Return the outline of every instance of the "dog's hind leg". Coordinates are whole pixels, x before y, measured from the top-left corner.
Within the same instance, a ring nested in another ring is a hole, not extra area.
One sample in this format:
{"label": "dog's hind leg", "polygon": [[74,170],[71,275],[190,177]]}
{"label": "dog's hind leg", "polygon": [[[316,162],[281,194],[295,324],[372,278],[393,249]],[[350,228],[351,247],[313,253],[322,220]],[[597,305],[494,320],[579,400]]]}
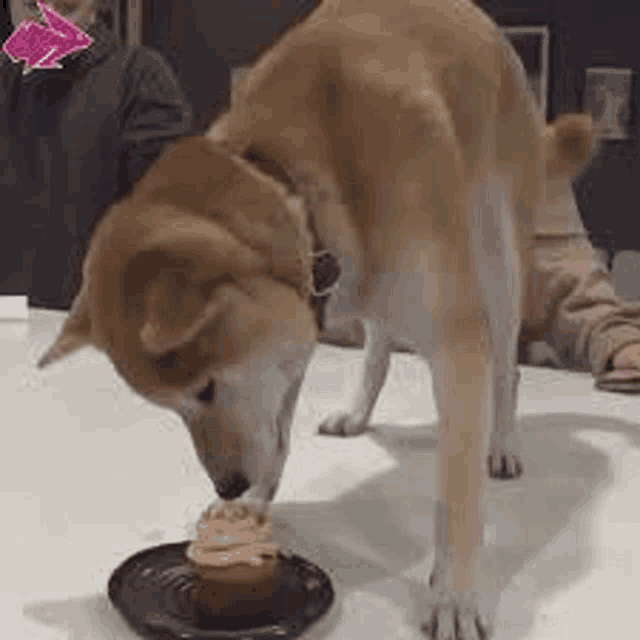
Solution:
{"label": "dog's hind leg", "polygon": [[[523,472],[523,468],[520,456],[520,443],[517,430],[516,414],[518,389],[520,378],[520,373],[512,360],[513,342],[517,343],[518,335],[513,336],[513,327],[509,325],[503,338],[504,344],[497,348],[495,354],[494,377],[494,400],[493,404],[494,430],[491,435],[488,459],[489,474],[492,478],[503,479],[519,478]],[[491,322],[492,326],[501,324],[498,322]]]}
{"label": "dog's hind leg", "polygon": [[[493,347],[493,367],[494,390],[492,406],[492,430],[489,442],[488,469],[491,478],[510,479],[521,477],[523,470],[521,459],[516,416],[518,388],[520,376],[517,364],[517,349],[522,316],[522,303],[523,289],[519,256],[515,250],[516,242],[512,213],[504,209],[506,205],[498,183],[488,186],[486,194],[487,203],[494,202],[487,214],[474,218],[478,225],[472,232],[473,245],[483,286]],[[440,415],[439,395],[441,371],[436,360],[430,359],[434,399]]]}
{"label": "dog's hind leg", "polygon": [[520,448],[516,417],[518,386],[520,375],[517,364],[518,341],[522,319],[523,292],[523,249],[518,247],[517,228],[514,208],[498,178],[486,185],[485,200],[487,206],[483,207],[481,215],[475,215],[471,233],[471,240],[486,305],[493,348],[494,395],[492,404],[493,428],[490,439],[488,459],[489,475],[494,478],[509,479],[520,477],[523,470],[519,454]]}

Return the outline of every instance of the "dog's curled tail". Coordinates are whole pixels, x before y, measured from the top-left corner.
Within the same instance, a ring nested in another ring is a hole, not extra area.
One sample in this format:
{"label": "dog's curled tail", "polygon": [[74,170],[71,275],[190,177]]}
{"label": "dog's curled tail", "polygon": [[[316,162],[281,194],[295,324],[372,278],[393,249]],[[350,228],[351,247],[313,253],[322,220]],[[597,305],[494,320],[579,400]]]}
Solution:
{"label": "dog's curled tail", "polygon": [[598,131],[594,128],[591,114],[586,113],[582,114],[562,114],[546,128],[547,156],[547,176],[551,178],[569,177],[571,178],[579,174],[588,164],[598,151],[600,144],[600,137]]}

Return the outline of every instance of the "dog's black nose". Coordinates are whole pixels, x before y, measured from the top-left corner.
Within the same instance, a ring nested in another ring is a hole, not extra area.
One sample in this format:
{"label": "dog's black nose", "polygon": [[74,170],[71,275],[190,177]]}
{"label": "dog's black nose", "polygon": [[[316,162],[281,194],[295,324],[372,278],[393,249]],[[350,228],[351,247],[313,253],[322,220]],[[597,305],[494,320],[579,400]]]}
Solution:
{"label": "dog's black nose", "polygon": [[252,485],[245,473],[238,471],[233,471],[219,481],[214,483],[215,488],[219,496],[225,500],[231,500],[239,497]]}

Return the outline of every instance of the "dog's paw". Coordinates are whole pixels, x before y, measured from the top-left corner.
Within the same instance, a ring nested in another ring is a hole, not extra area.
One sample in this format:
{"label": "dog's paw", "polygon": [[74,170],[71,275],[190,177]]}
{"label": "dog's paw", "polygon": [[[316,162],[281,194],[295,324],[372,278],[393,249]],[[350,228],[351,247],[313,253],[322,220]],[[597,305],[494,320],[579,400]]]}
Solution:
{"label": "dog's paw", "polygon": [[423,581],[413,578],[410,582],[411,593],[414,597],[416,608],[413,622],[417,625],[428,640],[490,640],[493,636],[492,630],[486,616],[480,613],[476,598],[472,593],[455,591],[436,587],[432,590]]}
{"label": "dog's paw", "polygon": [[521,478],[523,472],[523,468],[519,453],[519,444],[517,440],[516,434],[512,433],[506,437],[499,433],[495,432],[491,434],[488,462],[489,474],[491,478],[504,480]]}
{"label": "dog's paw", "polygon": [[320,426],[318,432],[322,435],[326,435],[348,437],[360,435],[364,433],[367,429],[367,419],[354,414],[344,413],[336,413],[326,418]]}

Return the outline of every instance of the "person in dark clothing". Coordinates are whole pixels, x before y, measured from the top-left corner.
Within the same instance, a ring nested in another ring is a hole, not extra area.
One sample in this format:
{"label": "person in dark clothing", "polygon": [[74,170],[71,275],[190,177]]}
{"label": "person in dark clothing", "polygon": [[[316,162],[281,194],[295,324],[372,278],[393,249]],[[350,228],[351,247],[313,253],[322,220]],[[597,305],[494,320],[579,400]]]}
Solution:
{"label": "person in dark clothing", "polygon": [[[0,51],[0,206],[3,213],[3,226],[0,235],[0,294],[28,295],[30,306],[67,310],[80,288],[82,263],[93,228],[111,203],[127,194],[168,142],[191,131],[192,113],[178,82],[161,54],[145,46],[122,46],[98,17],[99,0],[53,0],[52,7],[86,31],[94,41],[88,48],[67,56],[60,61],[61,69],[35,69],[23,76],[24,62],[14,63],[6,53]],[[9,0],[15,27],[32,12],[30,0]]]}

